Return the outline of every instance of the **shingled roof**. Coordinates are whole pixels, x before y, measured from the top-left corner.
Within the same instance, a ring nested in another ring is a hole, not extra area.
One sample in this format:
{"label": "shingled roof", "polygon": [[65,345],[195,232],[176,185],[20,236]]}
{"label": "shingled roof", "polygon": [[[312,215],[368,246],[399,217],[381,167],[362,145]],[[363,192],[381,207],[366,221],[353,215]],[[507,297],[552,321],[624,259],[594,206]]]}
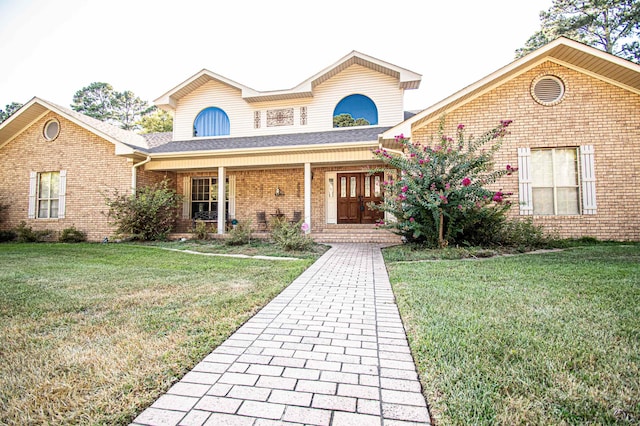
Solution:
{"label": "shingled roof", "polygon": [[373,127],[369,127],[342,129],[334,129],[329,131],[288,134],[267,135],[248,137],[236,137],[179,141],[173,141],[149,149],[149,154],[196,152],[243,149],[265,148],[294,146],[325,145],[345,143],[370,142],[377,141],[379,135],[391,127]]}

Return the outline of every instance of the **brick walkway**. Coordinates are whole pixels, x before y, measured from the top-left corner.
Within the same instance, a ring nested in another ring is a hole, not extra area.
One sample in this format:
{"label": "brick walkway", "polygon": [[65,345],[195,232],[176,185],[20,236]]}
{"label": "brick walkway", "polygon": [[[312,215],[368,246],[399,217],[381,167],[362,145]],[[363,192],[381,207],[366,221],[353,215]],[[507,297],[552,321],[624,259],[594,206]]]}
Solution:
{"label": "brick walkway", "polygon": [[396,425],[429,425],[429,416],[386,271],[379,246],[363,244],[335,244],[330,250],[257,314],[134,420],[134,425],[327,425],[387,426]]}

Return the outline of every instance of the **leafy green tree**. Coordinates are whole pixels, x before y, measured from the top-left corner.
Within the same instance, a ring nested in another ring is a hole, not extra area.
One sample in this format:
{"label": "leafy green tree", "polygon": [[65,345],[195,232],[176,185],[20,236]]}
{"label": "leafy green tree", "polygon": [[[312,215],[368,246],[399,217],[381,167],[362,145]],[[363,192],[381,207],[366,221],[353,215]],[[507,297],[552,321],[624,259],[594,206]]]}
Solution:
{"label": "leafy green tree", "polygon": [[640,64],[640,0],[553,0],[553,4],[549,10],[540,12],[541,29],[531,36],[522,48],[516,50],[516,58],[521,57],[554,40],[560,36],[565,36]]}
{"label": "leafy green tree", "polygon": [[97,119],[103,121],[110,122],[116,118],[114,113],[116,93],[110,84],[102,82],[95,82],[77,91],[74,95],[71,108],[76,111]]}
{"label": "leafy green tree", "polygon": [[382,204],[370,204],[370,208],[392,214],[395,220],[383,221],[378,225],[401,235],[409,242],[444,247],[450,244],[488,244],[497,239],[500,229],[506,221],[506,214],[511,205],[507,199],[511,194],[490,190],[485,186],[496,182],[500,177],[518,170],[509,165],[503,170],[494,170],[493,156],[500,147],[502,140],[511,121],[504,121],[478,138],[471,137],[465,140],[464,125],[458,125],[455,139],[444,134],[444,119],[436,139],[426,146],[419,142],[411,142],[402,135],[395,137],[403,146],[404,155],[392,154],[383,149],[374,150],[376,157],[400,172],[397,179],[383,182],[385,196]]}
{"label": "leafy green tree", "polygon": [[16,111],[22,107],[23,105],[22,103],[14,102],[10,103],[12,104],[7,104],[5,107],[4,112],[1,108],[0,111],[0,123],[4,122],[7,119]]}
{"label": "leafy green tree", "polygon": [[94,82],[76,92],[73,98],[72,109],[94,118],[116,125],[126,130],[133,130],[137,128],[137,123],[141,117],[151,111],[152,107],[149,106],[148,102],[142,100],[130,91],[119,92],[114,90],[110,84],[102,82]]}
{"label": "leafy green tree", "polygon": [[155,108],[155,110],[146,115],[142,116],[140,120],[136,123],[141,129],[141,133],[171,132],[173,129],[173,116],[162,109]]}
{"label": "leafy green tree", "polygon": [[350,127],[357,126],[370,125],[369,121],[363,118],[354,119],[350,114],[345,113],[334,116],[333,121],[333,127]]}
{"label": "leafy green tree", "polygon": [[169,182],[165,180],[158,184],[139,188],[135,194],[121,194],[116,191],[112,196],[106,196],[105,201],[109,209],[107,216],[116,226],[116,233],[127,235],[138,240],[164,240],[173,229],[177,215],[177,209],[183,198],[169,187]]}

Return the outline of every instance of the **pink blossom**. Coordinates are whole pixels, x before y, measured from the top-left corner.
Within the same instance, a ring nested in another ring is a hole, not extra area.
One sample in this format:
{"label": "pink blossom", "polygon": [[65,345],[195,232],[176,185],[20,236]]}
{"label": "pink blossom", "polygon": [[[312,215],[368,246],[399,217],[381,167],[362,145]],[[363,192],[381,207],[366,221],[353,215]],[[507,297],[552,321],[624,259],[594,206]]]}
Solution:
{"label": "pink blossom", "polygon": [[470,185],[471,183],[471,179],[467,177],[465,177],[462,181],[462,185],[466,187]]}
{"label": "pink blossom", "polygon": [[420,165],[424,164],[425,161],[422,159],[420,159],[419,162],[419,164],[422,164]]}
{"label": "pink blossom", "polygon": [[415,222],[415,219],[412,217],[411,216],[409,220],[411,223]]}
{"label": "pink blossom", "polygon": [[442,195],[439,196],[439,197],[443,204],[447,204],[448,202],[448,200],[446,196]]}
{"label": "pink blossom", "polygon": [[465,126],[464,124],[460,124],[457,126],[457,130],[460,131],[464,130]]}
{"label": "pink blossom", "polygon": [[402,187],[401,190],[404,194],[405,193],[408,191],[408,186],[406,185]]}
{"label": "pink blossom", "polygon": [[501,120],[500,123],[502,127],[506,127],[510,125],[513,121],[514,120]]}
{"label": "pink blossom", "polygon": [[435,183],[432,183],[430,187],[431,192],[432,191],[435,191],[436,190],[436,186]]}
{"label": "pink blossom", "polygon": [[445,190],[446,190],[450,189],[450,185],[451,184],[447,183],[445,185]]}
{"label": "pink blossom", "polygon": [[499,191],[495,193],[492,199],[493,201],[498,202],[498,203],[503,201],[503,193]]}
{"label": "pink blossom", "polygon": [[401,194],[396,198],[400,201],[403,201],[407,199],[406,195],[402,194]]}
{"label": "pink blossom", "polygon": [[301,225],[301,229],[303,232],[307,232],[310,229],[309,224],[306,223],[306,222]]}
{"label": "pink blossom", "polygon": [[461,210],[463,209],[463,206],[462,205],[458,205],[458,209]]}

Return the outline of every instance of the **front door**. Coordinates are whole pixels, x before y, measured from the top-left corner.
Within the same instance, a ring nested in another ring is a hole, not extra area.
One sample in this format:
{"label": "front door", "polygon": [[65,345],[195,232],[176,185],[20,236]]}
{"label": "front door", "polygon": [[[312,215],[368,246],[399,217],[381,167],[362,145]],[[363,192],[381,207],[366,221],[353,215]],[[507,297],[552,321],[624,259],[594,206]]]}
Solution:
{"label": "front door", "polygon": [[383,178],[383,173],[377,173],[370,175],[367,173],[338,173],[337,177],[338,183],[338,200],[337,204],[338,216],[338,223],[344,223],[365,224],[374,223],[383,218],[383,212],[372,210],[368,207],[369,202],[378,203],[382,202],[382,197],[381,182]]}

